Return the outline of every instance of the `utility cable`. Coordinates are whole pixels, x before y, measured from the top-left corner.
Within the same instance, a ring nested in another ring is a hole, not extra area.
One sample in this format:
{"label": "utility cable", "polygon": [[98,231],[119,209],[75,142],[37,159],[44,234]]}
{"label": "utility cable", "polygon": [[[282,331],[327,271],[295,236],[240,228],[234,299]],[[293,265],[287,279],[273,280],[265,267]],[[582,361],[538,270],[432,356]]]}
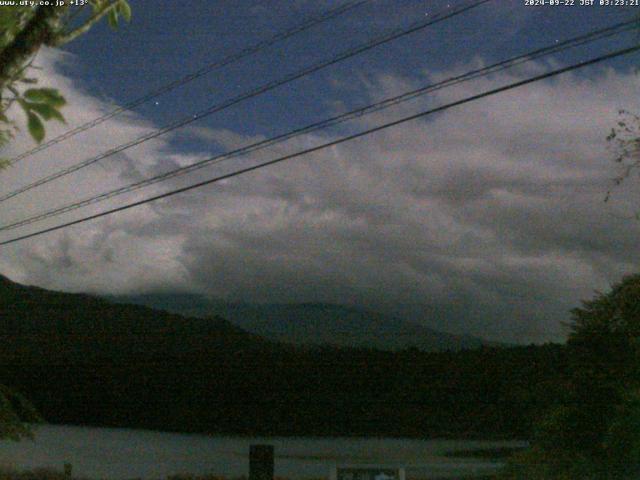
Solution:
{"label": "utility cable", "polygon": [[295,137],[342,123],[352,119],[361,117],[419,97],[432,92],[504,70],[533,60],[628,31],[636,28],[635,19],[589,33],[523,54],[432,84],[427,85],[355,110],[333,117],[221,154],[106,192],[12,223],[0,226],[0,231],[11,230],[90,205],[157,183],[189,173],[214,164],[281,143]]}
{"label": "utility cable", "polygon": [[341,15],[366,3],[371,0],[352,1],[308,19],[300,24],[243,49],[220,60],[205,66],[198,70],[164,85],[140,97],[114,109],[107,113],[78,126],[10,159],[8,164],[14,164],[80,133],[90,129],[126,111],[134,109],[147,102],[220,68],[224,67],[263,50],[279,42],[289,38],[310,28]]}
{"label": "utility cable", "polygon": [[478,0],[468,5],[454,9],[449,8],[431,18],[431,20],[419,22],[410,28],[392,32],[376,38],[364,44],[348,50],[326,61],[315,64],[300,71],[296,72],[230,99],[220,104],[214,105],[193,115],[183,117],[172,123],[126,143],[108,150],[98,155],[68,167],[4,195],[0,196],[0,203],[27,191],[82,169],[104,159],[172,131],[185,126],[203,118],[259,95],[352,57],[381,45],[392,41],[468,11],[492,0]]}
{"label": "utility cable", "polygon": [[218,182],[291,159],[303,156],[359,138],[366,136],[379,131],[458,106],[478,100],[571,71],[635,52],[640,51],[640,44],[632,47],[625,48],[565,67],[497,88],[485,91],[475,95],[390,122],[326,143],[267,161],[245,168],[167,192],[98,213],[31,233],[0,242],[0,246],[6,245],[102,217],[126,210],[155,201],[166,198],[204,186]]}

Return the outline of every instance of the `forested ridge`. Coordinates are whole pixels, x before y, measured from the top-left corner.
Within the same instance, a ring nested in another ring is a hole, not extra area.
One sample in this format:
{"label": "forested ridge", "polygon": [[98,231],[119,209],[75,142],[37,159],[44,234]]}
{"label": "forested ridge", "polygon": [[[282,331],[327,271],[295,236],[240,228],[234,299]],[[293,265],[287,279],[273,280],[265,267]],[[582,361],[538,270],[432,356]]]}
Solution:
{"label": "forested ridge", "polygon": [[27,287],[2,279],[0,285],[1,381],[28,396],[48,422],[102,426],[145,428],[169,431],[265,435],[369,435],[431,437],[529,438],[536,419],[562,390],[567,362],[565,347],[557,345],[482,348],[455,352],[389,351],[327,347],[299,348],[266,341],[243,331],[224,320],[186,318],[140,306],[114,304],[92,296],[53,292],[34,287]]}

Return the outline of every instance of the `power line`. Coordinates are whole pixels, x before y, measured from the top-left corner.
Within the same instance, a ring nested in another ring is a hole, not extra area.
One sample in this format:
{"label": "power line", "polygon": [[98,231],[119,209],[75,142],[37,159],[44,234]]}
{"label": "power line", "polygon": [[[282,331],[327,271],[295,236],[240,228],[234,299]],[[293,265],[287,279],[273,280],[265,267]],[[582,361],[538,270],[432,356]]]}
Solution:
{"label": "power line", "polygon": [[9,164],[14,164],[21,160],[46,149],[78,134],[94,127],[116,116],[125,111],[134,109],[143,104],[222,67],[232,64],[246,57],[259,52],[277,43],[307,30],[312,27],[339,16],[366,3],[371,0],[352,1],[318,15],[309,18],[298,25],[243,49],[220,60],[205,66],[196,71],[162,86],[105,114],[76,127],[52,139],[18,155],[9,160]]}
{"label": "power line", "polygon": [[4,195],[0,196],[0,203],[27,191],[82,169],[99,161],[172,131],[192,123],[200,119],[218,112],[244,101],[262,94],[281,86],[379,46],[423,29],[429,26],[456,16],[492,0],[477,0],[471,4],[455,9],[448,8],[435,15],[428,21],[420,21],[407,29],[395,30],[380,37],[376,37],[364,44],[348,50],[328,60],[315,64],[300,71],[296,72],[230,99],[220,104],[216,104],[195,114],[184,117],[166,126],[121,145],[108,150],[98,155],[61,170]]}
{"label": "power line", "polygon": [[442,111],[516,88],[561,74],[608,60],[640,50],[640,45],[616,51],[562,68],[480,93],[472,96],[415,114],[326,143],[291,154],[286,155],[249,167],[157,195],[72,221],[0,242],[0,246],[6,245],[102,217],[133,208],[145,204],[237,176],[294,158],[306,155],[356,139],[373,133]]}
{"label": "power line", "polygon": [[321,121],[221,154],[146,179],[45,212],[25,219],[1,226],[0,231],[10,230],[34,223],[118,196],[163,181],[242,155],[262,149],[310,132],[339,124],[351,119],[364,116],[438,90],[513,67],[545,56],[616,35],[635,28],[635,20],[631,20],[585,34],[523,54],[428,85]]}

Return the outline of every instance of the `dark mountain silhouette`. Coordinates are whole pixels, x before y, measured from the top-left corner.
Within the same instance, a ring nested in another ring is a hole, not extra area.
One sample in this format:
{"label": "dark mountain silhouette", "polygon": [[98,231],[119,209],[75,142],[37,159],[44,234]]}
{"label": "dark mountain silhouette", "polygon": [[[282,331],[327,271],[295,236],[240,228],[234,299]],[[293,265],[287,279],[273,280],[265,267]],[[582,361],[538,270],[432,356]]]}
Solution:
{"label": "dark mountain silhouette", "polygon": [[[10,344],[14,337],[20,341],[19,349],[54,347],[48,354],[77,354],[86,360],[86,355],[97,358],[108,355],[161,354],[166,355],[212,348],[229,344],[253,346],[266,344],[263,340],[218,317],[202,318],[188,318],[138,305],[116,304],[95,296],[51,291],[37,287],[20,285],[4,277],[0,277],[0,333]],[[55,350],[54,338],[64,339],[73,338],[73,343],[66,344],[64,352]]]}
{"label": "dark mountain silhouette", "polygon": [[188,316],[199,317],[218,315],[245,330],[271,340],[299,345],[331,345],[343,347],[359,347],[389,350],[399,350],[412,347],[427,351],[461,350],[490,344],[476,337],[455,335],[434,330],[400,318],[357,307],[318,303],[282,304],[228,303],[198,295],[148,294],[135,296],[109,297],[112,301],[142,305]]}
{"label": "dark mountain silhouette", "polygon": [[557,345],[505,348],[485,347],[455,352],[423,352],[415,348],[394,352],[362,348],[342,348],[327,346],[301,347],[264,340],[220,318],[189,318],[138,305],[116,304],[94,296],[49,291],[41,288],[24,286],[0,276],[0,384],[10,386],[30,399],[48,422],[57,423],[179,431],[253,435],[290,435],[452,437],[528,437],[536,416],[562,388],[566,349]]}

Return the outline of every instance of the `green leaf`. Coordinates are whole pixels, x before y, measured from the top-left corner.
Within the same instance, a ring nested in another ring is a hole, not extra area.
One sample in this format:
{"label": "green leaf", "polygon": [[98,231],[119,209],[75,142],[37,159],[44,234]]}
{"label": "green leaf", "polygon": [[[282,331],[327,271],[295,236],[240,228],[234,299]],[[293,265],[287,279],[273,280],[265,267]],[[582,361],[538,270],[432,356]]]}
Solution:
{"label": "green leaf", "polygon": [[30,110],[30,106],[31,104],[25,100],[21,98],[17,98],[17,101],[25,113],[26,114],[28,114]]}
{"label": "green leaf", "polygon": [[89,0],[89,2],[93,9],[93,14],[97,13],[103,9],[105,5],[105,0]]}
{"label": "green leaf", "polygon": [[48,104],[55,107],[60,107],[66,104],[66,100],[64,98],[56,89],[48,88],[40,88],[36,89],[29,89],[24,92],[23,97],[33,102],[44,103]]}
{"label": "green leaf", "polygon": [[126,0],[120,0],[119,4],[118,4],[117,8],[119,15],[123,17],[125,21],[130,22],[132,14],[130,5],[129,4]]}
{"label": "green leaf", "polygon": [[28,128],[29,132],[33,138],[37,143],[41,143],[44,138],[45,134],[45,129],[43,124],[39,117],[34,113],[30,111],[27,111],[28,124]]}
{"label": "green leaf", "polygon": [[109,24],[112,28],[117,29],[118,23],[118,13],[116,9],[115,8],[110,10],[109,11],[107,15],[107,20]]}
{"label": "green leaf", "polygon": [[60,112],[54,107],[50,105],[42,103],[29,103],[29,109],[34,111],[38,113],[43,119],[48,120],[54,119],[59,121],[63,123],[66,123],[64,118]]}

